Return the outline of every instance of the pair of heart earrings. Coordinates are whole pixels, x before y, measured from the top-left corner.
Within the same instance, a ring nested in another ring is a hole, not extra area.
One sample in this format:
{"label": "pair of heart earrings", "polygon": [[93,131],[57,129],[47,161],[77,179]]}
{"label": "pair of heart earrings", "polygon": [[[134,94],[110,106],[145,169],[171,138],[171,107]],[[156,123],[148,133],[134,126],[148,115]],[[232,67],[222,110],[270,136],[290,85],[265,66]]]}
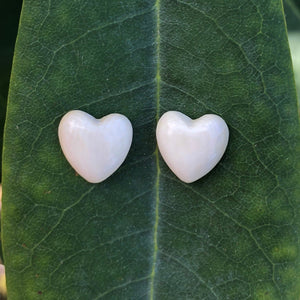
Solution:
{"label": "pair of heart earrings", "polygon": [[[96,119],[87,113],[79,110],[73,110],[64,115],[60,122],[58,132],[60,144],[63,152],[66,158],[79,175],[89,182],[94,183],[102,182],[116,171],[124,161],[129,151],[131,144],[133,135],[133,131],[131,123],[126,116],[116,113],[110,114],[100,119]],[[212,114],[208,114],[194,120],[179,112],[175,111],[168,111],[158,121],[156,133],[158,147],[163,158],[169,167],[175,174],[178,178],[184,182],[189,183],[196,181],[208,173],[219,161],[223,155],[227,146],[229,137],[229,130],[224,120],[219,116]]]}

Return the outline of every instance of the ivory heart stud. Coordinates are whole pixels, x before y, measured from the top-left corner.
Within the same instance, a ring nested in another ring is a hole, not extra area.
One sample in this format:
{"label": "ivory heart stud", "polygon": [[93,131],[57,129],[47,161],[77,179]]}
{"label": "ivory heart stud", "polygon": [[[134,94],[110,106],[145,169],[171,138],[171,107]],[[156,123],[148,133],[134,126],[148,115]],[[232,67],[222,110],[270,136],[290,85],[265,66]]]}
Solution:
{"label": "ivory heart stud", "polygon": [[158,146],[161,154],[170,169],[174,172],[176,176],[184,182],[189,183],[196,181],[205,175],[215,167],[223,155],[227,146],[229,137],[229,130],[224,120],[219,116],[212,114],[208,114],[194,120],[179,112],[175,111],[168,111],[160,119],[157,125],[156,133]]}
{"label": "ivory heart stud", "polygon": [[96,119],[87,113],[79,110],[74,110],[69,112],[61,119],[58,130],[59,141],[63,152],[67,160],[80,176],[89,182],[94,183],[98,183],[104,180],[114,173],[118,169],[125,159],[129,151],[131,145],[133,132],[131,123],[125,116],[117,113],[110,114],[100,119]]}

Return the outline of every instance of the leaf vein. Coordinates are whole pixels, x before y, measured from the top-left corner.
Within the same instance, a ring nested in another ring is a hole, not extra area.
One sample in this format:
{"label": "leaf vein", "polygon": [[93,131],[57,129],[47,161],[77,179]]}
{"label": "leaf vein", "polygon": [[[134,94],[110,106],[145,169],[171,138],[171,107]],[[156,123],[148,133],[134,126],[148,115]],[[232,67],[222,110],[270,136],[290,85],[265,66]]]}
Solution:
{"label": "leaf vein", "polygon": [[182,267],[184,268],[196,278],[197,278],[198,281],[207,288],[216,299],[219,299],[218,295],[214,292],[213,288],[208,285],[198,274],[198,273],[193,270],[183,262],[179,259],[170,254],[168,254],[161,250],[159,250],[159,254],[160,253],[166,257],[172,260],[178,264]]}

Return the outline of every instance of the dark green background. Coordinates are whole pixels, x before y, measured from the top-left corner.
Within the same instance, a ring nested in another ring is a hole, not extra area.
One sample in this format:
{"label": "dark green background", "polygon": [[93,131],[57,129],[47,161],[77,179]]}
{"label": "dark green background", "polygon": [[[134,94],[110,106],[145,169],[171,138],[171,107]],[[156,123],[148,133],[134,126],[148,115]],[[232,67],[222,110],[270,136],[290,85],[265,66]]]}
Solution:
{"label": "dark green background", "polygon": [[[17,33],[18,24],[19,18],[22,2],[21,0],[2,0],[0,3],[0,167],[1,169],[2,155],[2,135],[4,124],[6,108],[7,97],[9,81],[10,74],[13,55],[14,46]],[[2,168],[0,174],[0,181],[1,183]]]}

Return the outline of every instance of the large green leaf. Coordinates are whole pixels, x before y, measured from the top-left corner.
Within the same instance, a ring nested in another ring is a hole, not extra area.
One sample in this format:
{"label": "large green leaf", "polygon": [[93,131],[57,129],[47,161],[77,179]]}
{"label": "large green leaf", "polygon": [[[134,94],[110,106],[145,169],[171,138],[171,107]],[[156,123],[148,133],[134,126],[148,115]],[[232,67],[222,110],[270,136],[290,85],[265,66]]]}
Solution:
{"label": "large green leaf", "polygon": [[[77,1],[57,0],[47,1],[27,0],[24,4],[14,60],[5,137],[4,159],[3,240],[7,274],[8,296],[12,299],[285,299],[299,299],[300,292],[299,201],[299,175],[297,166],[299,134],[295,89],[281,1],[201,0],[179,0]],[[111,112],[124,113],[132,121],[134,129],[133,146],[123,166],[105,182],[91,185],[76,175],[63,156],[58,143],[57,128],[60,118],[70,109],[81,109],[99,118]],[[228,149],[220,164],[209,174],[194,184],[184,184],[175,177],[162,161],[156,148],[155,127],[158,118],[165,110],[178,110],[194,118],[206,113],[220,114],[229,125],[231,134]]]}

